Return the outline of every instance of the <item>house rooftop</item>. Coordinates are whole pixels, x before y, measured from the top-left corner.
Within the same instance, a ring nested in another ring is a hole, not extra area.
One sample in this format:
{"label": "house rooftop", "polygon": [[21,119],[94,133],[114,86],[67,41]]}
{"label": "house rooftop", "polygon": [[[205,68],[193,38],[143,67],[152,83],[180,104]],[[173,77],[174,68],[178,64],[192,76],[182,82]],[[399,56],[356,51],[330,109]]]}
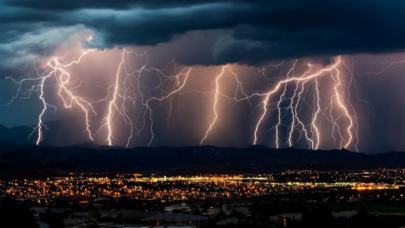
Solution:
{"label": "house rooftop", "polygon": [[142,219],[144,221],[157,221],[176,222],[184,222],[203,221],[207,221],[208,219],[207,217],[203,216],[192,215],[188,214],[176,213],[164,213]]}

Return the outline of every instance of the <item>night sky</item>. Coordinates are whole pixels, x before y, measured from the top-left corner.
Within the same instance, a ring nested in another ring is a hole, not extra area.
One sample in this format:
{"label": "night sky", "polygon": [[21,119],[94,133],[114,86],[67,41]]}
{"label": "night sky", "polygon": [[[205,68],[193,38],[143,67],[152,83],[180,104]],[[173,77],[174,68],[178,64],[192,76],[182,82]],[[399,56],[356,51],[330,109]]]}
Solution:
{"label": "night sky", "polygon": [[[116,112],[112,119],[114,135],[113,145],[125,146],[129,132],[134,133],[128,147],[149,145],[152,134],[150,128],[152,121],[154,138],[149,146],[182,146],[199,145],[214,117],[213,107],[215,99],[216,78],[226,64],[230,64],[221,80],[221,93],[241,98],[243,94],[237,87],[232,71],[241,81],[246,94],[269,92],[281,80],[292,77],[289,71],[294,65],[294,77],[303,75],[311,63],[314,71],[334,66],[340,55],[345,65],[340,65],[343,97],[352,118],[357,120],[358,126],[350,131],[355,135],[357,129],[359,151],[370,153],[405,150],[405,89],[405,68],[400,61],[405,61],[405,2],[398,0],[377,1],[349,0],[334,1],[316,0],[227,0],[176,0],[172,1],[142,0],[72,0],[66,1],[44,0],[0,0],[0,104],[7,104],[20,87],[7,77],[17,81],[43,74],[49,62],[55,59],[65,63],[75,60],[86,50],[95,50],[84,57],[80,63],[69,68],[69,73],[84,82],[73,92],[92,102],[106,97],[105,101],[93,105],[98,116],[91,116],[91,129],[94,133],[104,124],[103,120],[108,114],[108,104],[113,98],[108,89],[115,81],[123,50],[131,50],[144,56],[128,55],[125,61],[125,69],[139,69],[147,63],[148,70],[143,72],[140,80],[136,80],[130,85],[139,89],[134,99],[125,104],[129,117],[125,122]],[[254,129],[263,111],[262,96],[236,103],[220,95],[217,106],[218,118],[204,144],[219,146],[245,147],[253,144]],[[34,91],[28,99],[20,99],[27,94],[19,94],[11,105],[0,107],[0,124],[8,127],[36,125],[42,108],[38,90]],[[56,120],[73,121],[70,131],[82,134],[82,139],[73,141],[90,141],[84,132],[83,112],[76,106],[67,109],[62,106],[55,80],[47,82],[45,98],[56,110],[49,108],[43,117],[44,122]],[[331,137],[332,126],[328,121],[328,103],[334,88],[333,80],[338,76],[319,79],[322,110],[326,114],[318,119],[321,137],[319,149],[331,149],[341,147]],[[171,79],[162,85],[158,68],[166,75],[174,75],[191,67],[190,79],[178,93],[163,101],[150,102],[149,112],[142,103],[142,99],[165,96],[179,86]],[[272,109],[267,115],[259,130],[258,144],[275,147],[275,126],[279,113]],[[287,84],[285,99],[279,102],[282,109],[280,132],[280,147],[288,147],[287,137],[291,120],[287,107],[294,92],[294,84]],[[314,114],[315,81],[311,81],[304,92],[305,102],[299,106],[300,116],[307,126]],[[298,127],[293,134],[294,147],[309,148]],[[105,126],[93,137],[98,144],[105,144],[108,133]],[[274,108],[281,95],[280,90],[268,101],[269,109]],[[344,117],[338,118],[346,142],[348,135],[344,132],[349,123]],[[33,85],[28,83],[21,87],[25,91]],[[128,120],[132,121],[136,129],[131,131]],[[355,141],[346,149],[355,150]],[[65,146],[54,141],[52,145]]]}

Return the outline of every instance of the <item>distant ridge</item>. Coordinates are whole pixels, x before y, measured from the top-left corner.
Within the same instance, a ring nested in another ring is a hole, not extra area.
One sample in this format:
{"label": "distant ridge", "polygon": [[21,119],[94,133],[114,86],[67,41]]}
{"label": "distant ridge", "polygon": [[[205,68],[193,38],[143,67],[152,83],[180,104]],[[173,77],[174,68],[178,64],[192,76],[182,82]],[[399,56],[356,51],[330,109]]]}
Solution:
{"label": "distant ridge", "polygon": [[117,146],[111,146],[99,144],[98,142],[90,141],[85,141],[87,142],[77,143],[76,143],[70,146],[66,146],[66,148],[72,147],[76,147],[86,149],[107,150],[112,150],[121,149],[125,149],[125,147]]}
{"label": "distant ridge", "polygon": [[11,143],[20,144],[27,144],[34,143],[33,139],[29,140],[31,139],[28,138],[33,129],[29,127],[14,127],[10,129],[0,124],[0,140],[5,141],[7,141]]}
{"label": "distant ridge", "polygon": [[[42,145],[53,146],[63,146],[72,145],[78,142],[81,143],[86,143],[87,139],[83,133],[85,129],[83,129],[84,124],[82,118],[77,118],[75,115],[68,118],[46,122],[45,124],[50,129],[46,130],[43,130],[43,140],[41,143]],[[34,126],[19,126],[8,128],[0,124],[0,140],[8,141],[13,143],[22,145],[31,144],[35,144],[37,138],[37,134],[36,130],[29,138],[34,129]]]}
{"label": "distant ridge", "polygon": [[245,148],[225,148],[209,146],[181,147],[136,147],[131,149],[103,146],[90,142],[83,143],[65,147],[57,147],[26,145],[18,145],[0,140],[0,172],[12,172],[48,171],[57,172],[62,171],[85,172],[118,172],[176,174],[225,173],[229,174],[252,173],[268,173],[294,169],[339,170],[360,170],[384,168],[405,168],[405,153],[399,152],[390,152],[378,154],[368,154],[351,152],[346,150],[308,150],[291,148],[275,149],[262,146],[252,146]]}

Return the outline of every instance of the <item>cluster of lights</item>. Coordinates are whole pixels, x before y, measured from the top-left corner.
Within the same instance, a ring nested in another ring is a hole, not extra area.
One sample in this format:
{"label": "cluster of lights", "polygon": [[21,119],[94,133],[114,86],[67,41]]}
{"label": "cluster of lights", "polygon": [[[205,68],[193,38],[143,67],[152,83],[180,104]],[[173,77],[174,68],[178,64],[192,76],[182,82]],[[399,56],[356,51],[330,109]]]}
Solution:
{"label": "cluster of lights", "polygon": [[[44,199],[58,197],[73,197],[78,196],[94,198],[101,197],[130,197],[136,199],[143,199],[156,200],[160,199],[171,200],[201,199],[212,198],[237,198],[244,195],[248,197],[273,194],[289,194],[323,189],[327,191],[341,188],[356,191],[399,189],[404,182],[403,177],[404,171],[388,171],[376,172],[370,175],[363,172],[357,173],[319,172],[303,171],[295,172],[288,171],[284,173],[252,176],[234,175],[210,175],[188,176],[161,176],[133,174],[119,174],[110,178],[97,175],[93,176],[86,174],[80,175],[72,174],[66,177],[57,177],[44,180],[10,180],[0,181],[0,192],[21,198]],[[326,181],[322,176],[335,177],[335,181]],[[373,180],[368,179],[372,176]]]}

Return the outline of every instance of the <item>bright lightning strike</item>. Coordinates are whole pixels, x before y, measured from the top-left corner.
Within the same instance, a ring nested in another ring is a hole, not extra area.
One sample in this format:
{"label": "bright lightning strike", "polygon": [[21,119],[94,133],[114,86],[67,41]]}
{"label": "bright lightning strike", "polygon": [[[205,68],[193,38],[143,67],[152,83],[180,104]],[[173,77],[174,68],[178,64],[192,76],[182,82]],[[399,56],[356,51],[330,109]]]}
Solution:
{"label": "bright lightning strike", "polygon": [[[278,121],[275,127],[276,131],[276,137],[275,142],[277,149],[279,146],[279,128],[281,124],[281,116],[282,110],[280,106],[286,95],[287,87],[289,83],[295,83],[295,88],[288,107],[291,113],[291,123],[287,143],[291,146],[293,145],[292,140],[294,130],[297,128],[297,123],[301,130],[300,134],[305,136],[306,139],[310,148],[315,149],[319,148],[321,140],[321,135],[318,123],[319,114],[322,114],[321,105],[321,96],[319,82],[319,77],[323,77],[329,72],[334,85],[334,95],[332,95],[330,106],[333,107],[336,101],[342,113],[335,119],[331,110],[330,112],[332,125],[338,127],[342,142],[344,137],[346,137],[346,143],[344,144],[344,148],[348,148],[353,141],[353,130],[354,126],[357,126],[357,118],[352,117],[356,115],[355,112],[351,114],[343,100],[343,87],[339,68],[342,64],[341,57],[338,57],[336,63],[327,68],[319,70],[314,73],[310,73],[313,65],[309,65],[309,70],[303,73],[303,75],[299,77],[290,77],[289,74],[295,69],[295,63],[287,75],[287,79],[282,80],[277,83],[273,89],[266,93],[259,94],[253,94],[256,96],[261,96],[265,98],[261,101],[263,111],[256,125],[254,132],[254,139],[253,143],[257,145],[259,130],[270,110],[268,107],[272,94],[273,95],[281,90],[281,96],[280,96],[275,109],[278,111]],[[315,94],[314,96],[316,108],[309,124],[309,131],[308,129],[299,116],[298,107],[303,101],[304,92],[306,91],[306,86],[310,81],[315,81]],[[343,114],[346,117],[349,123],[346,128],[347,134],[343,136],[340,130],[340,126],[338,121]],[[301,85],[301,88],[298,93],[299,85]]]}
{"label": "bright lightning strike", "polygon": [[[83,82],[78,79],[74,81],[71,81],[71,76],[66,69],[75,64],[79,64],[82,58],[89,53],[95,51],[91,49],[83,53],[78,59],[67,64],[62,64],[55,58],[49,62],[46,69],[41,76],[38,71],[37,78],[29,78],[18,81],[13,79],[11,80],[19,86],[16,94],[9,103],[4,105],[9,105],[16,99],[30,99],[32,92],[37,92],[42,103],[43,107],[38,117],[38,122],[30,136],[36,131],[38,135],[36,142],[37,146],[43,139],[43,127],[47,128],[43,123],[43,117],[48,107],[54,108],[56,112],[57,107],[48,103],[45,97],[45,87],[50,86],[46,84],[50,79],[54,79],[56,81],[56,85],[49,85],[58,87],[58,94],[63,103],[65,108],[70,108],[74,105],[79,106],[85,114],[86,126],[85,130],[87,131],[89,139],[93,140],[92,134],[89,123],[89,112],[91,112],[95,115],[97,115],[92,106],[91,102],[87,101],[86,98],[80,96],[74,93],[74,90]],[[32,85],[32,87],[25,91],[22,90],[22,86],[29,82],[39,82],[36,84]],[[5,79],[11,79],[8,77]]]}
{"label": "bright lightning strike", "polygon": [[[355,148],[358,152],[359,134],[359,127],[356,110],[351,101],[351,87],[355,85],[353,80],[354,74],[351,68],[338,56],[330,66],[323,68],[313,63],[301,68],[297,59],[281,79],[267,76],[281,73],[288,63],[270,64],[259,69],[260,77],[254,79],[264,81],[266,85],[261,85],[261,91],[246,92],[246,82],[232,70],[231,64],[223,66],[214,79],[215,85],[211,91],[199,91],[188,86],[191,77],[192,67],[184,67],[178,72],[174,61],[168,65],[173,64],[175,73],[169,75],[165,73],[165,69],[161,70],[151,67],[145,53],[139,54],[123,48],[120,61],[116,68],[112,82],[102,87],[107,93],[100,99],[91,99],[80,94],[80,89],[84,87],[85,81],[72,75],[70,67],[81,64],[81,60],[95,50],[88,50],[84,52],[75,60],[66,64],[59,58],[53,58],[42,72],[38,70],[37,76],[18,80],[6,77],[17,85],[17,91],[8,103],[2,106],[10,105],[17,99],[30,99],[34,93],[38,96],[41,106],[37,124],[33,128],[32,135],[37,133],[36,144],[40,144],[44,137],[44,130],[48,128],[44,123],[44,116],[48,109],[56,110],[60,107],[68,109],[75,107],[83,113],[85,121],[84,131],[87,138],[93,141],[97,137],[102,137],[109,146],[118,145],[118,138],[125,134],[125,146],[129,147],[137,134],[141,143],[141,132],[146,130],[151,137],[147,140],[147,146],[151,145],[155,137],[154,107],[164,102],[170,102],[169,111],[166,121],[168,126],[172,110],[173,97],[191,93],[198,93],[206,95],[213,95],[210,111],[212,117],[200,141],[201,146],[211,139],[210,135],[217,130],[217,126],[221,121],[220,109],[224,102],[230,101],[234,103],[246,101],[260,109],[259,115],[255,117],[258,111],[253,111],[254,126],[253,131],[253,144],[257,144],[264,138],[261,134],[266,124],[273,116],[276,124],[269,128],[275,135],[270,141],[277,149],[284,145],[293,146],[304,142],[312,149],[320,149],[327,141],[327,137],[334,141],[336,146],[343,148]],[[142,80],[143,74],[154,74],[158,75],[158,83],[153,86],[145,85]],[[48,101],[47,88],[56,88],[57,97],[60,103],[56,105]],[[228,95],[224,92],[227,85],[225,81],[229,74],[229,79],[236,82],[234,95]],[[146,59],[138,69],[131,69],[130,56],[142,57]],[[363,74],[379,74],[405,62],[403,61],[389,63],[383,70],[367,72]],[[123,122],[127,128],[127,132],[120,128],[119,133],[117,126]],[[101,111],[98,104],[106,109]],[[275,84],[269,84],[272,80],[276,80]],[[308,93],[312,98],[308,100]],[[98,117],[98,121],[91,121]],[[95,127],[98,131],[92,132]],[[169,90],[166,84],[170,84]],[[324,131],[330,128],[330,132]]]}
{"label": "bright lightning strike", "polygon": [[[218,120],[218,112],[217,108],[219,101],[219,96],[223,96],[229,99],[230,100],[234,100],[239,101],[237,97],[239,91],[243,94],[244,98],[248,98],[248,96],[245,92],[243,88],[242,82],[238,79],[238,77],[232,70],[230,65],[222,66],[222,70],[220,74],[216,77],[215,81],[216,87],[214,91],[215,93],[215,100],[213,106],[214,118],[210,125],[209,126],[205,134],[205,135],[200,142],[201,146],[202,145],[209,135],[210,132]],[[231,98],[223,94],[221,91],[220,79],[224,76],[225,70],[226,69],[228,69],[231,75],[232,74],[233,75],[237,83],[237,87],[233,98]]]}

